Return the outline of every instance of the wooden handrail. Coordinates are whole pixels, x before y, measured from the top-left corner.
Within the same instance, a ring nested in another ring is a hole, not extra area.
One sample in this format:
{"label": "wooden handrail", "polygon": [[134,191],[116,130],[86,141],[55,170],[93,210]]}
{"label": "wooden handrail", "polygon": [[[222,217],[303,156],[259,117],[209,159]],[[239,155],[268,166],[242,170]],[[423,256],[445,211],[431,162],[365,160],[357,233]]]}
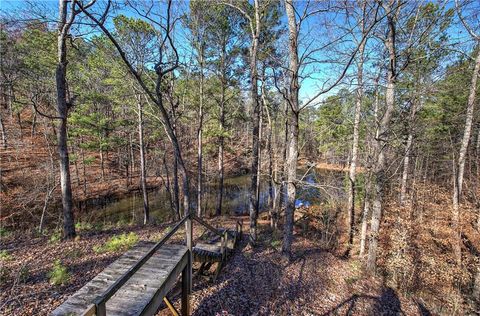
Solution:
{"label": "wooden handrail", "polygon": [[193,214],[192,215],[192,219],[193,219],[205,227],[210,230],[217,235],[221,237],[223,236],[222,232],[221,232],[217,229],[212,226],[200,218]]}
{"label": "wooden handrail", "polygon": [[191,218],[190,213],[181,219],[175,226],[140,259],[127,271],[109,287],[105,291],[102,295],[97,297],[94,301],[96,311],[96,315],[106,315],[106,309],[105,305],[108,299],[109,299],[121,288],[146,261],[148,261],[159,248],[166,243],[167,240],[173,236],[173,235],[187,220]]}

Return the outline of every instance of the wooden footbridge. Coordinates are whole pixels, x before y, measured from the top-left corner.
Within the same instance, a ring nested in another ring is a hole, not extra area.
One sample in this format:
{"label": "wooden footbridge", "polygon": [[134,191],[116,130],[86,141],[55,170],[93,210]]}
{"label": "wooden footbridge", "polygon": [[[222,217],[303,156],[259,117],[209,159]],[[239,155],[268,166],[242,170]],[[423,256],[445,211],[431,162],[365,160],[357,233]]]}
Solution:
{"label": "wooden footbridge", "polygon": [[[217,229],[191,213],[182,219],[158,242],[141,242],[119,258],[69,298],[51,314],[55,316],[66,315],[98,316],[111,315],[154,315],[164,302],[174,315],[190,315],[189,297],[192,286],[192,262],[201,262],[199,274],[216,262],[217,266],[214,281],[226,260],[229,253],[233,251],[236,244],[242,233],[242,224],[237,221],[235,230]],[[181,274],[181,309],[180,313],[174,308],[167,295],[175,285]],[[204,242],[198,243],[192,248],[193,220],[208,229],[208,233],[201,235]],[[186,245],[168,244],[166,243],[184,224],[186,231]]]}

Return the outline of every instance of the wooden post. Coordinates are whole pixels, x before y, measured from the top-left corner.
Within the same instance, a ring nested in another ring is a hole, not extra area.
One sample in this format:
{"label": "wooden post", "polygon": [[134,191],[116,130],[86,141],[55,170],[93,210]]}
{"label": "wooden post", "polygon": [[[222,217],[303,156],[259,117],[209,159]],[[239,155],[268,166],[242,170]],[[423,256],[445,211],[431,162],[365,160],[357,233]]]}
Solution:
{"label": "wooden post", "polygon": [[96,316],[106,316],[106,302],[102,302],[96,306]]}
{"label": "wooden post", "polygon": [[192,253],[193,244],[192,240],[193,236],[192,218],[192,214],[191,213],[185,223],[186,233],[186,243],[188,250],[189,260],[189,264],[188,262],[187,266],[189,269],[190,280],[189,281],[189,291],[193,290],[192,289],[191,284],[192,284],[191,275],[192,277],[192,273],[193,251]]}
{"label": "wooden post", "polygon": [[186,234],[186,244],[188,249],[191,255],[192,249],[192,220],[191,216],[186,220],[185,224]]}
{"label": "wooden post", "polygon": [[192,274],[191,272],[192,266],[191,255],[191,251],[188,257],[187,265],[185,267],[182,272],[182,293],[181,302],[182,306],[181,307],[181,314],[182,316],[186,316],[190,315],[190,304],[189,300],[191,291],[191,278]]}

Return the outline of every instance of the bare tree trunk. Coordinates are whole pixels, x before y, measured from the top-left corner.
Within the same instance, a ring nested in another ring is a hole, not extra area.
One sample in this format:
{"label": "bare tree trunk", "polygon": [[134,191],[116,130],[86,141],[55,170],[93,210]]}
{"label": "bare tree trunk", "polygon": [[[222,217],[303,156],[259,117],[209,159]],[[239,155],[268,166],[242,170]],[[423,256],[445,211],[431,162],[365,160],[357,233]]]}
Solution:
{"label": "bare tree trunk", "polygon": [[365,252],[367,235],[368,223],[368,217],[370,213],[371,202],[371,198],[370,193],[372,189],[372,183],[371,174],[370,176],[371,171],[368,171],[369,175],[367,175],[367,177],[365,187],[364,207],[363,209],[361,226],[360,241],[360,248],[359,253],[360,257],[363,257]]}
{"label": "bare tree trunk", "polygon": [[[133,178],[135,175],[135,159],[133,141],[132,136],[133,135],[129,134],[129,144],[130,154],[131,168],[130,177]],[[131,183],[132,179],[130,179],[130,183]]]}
{"label": "bare tree trunk", "polygon": [[[84,151],[82,147],[80,147],[81,154],[82,158],[83,176],[83,187],[84,195],[88,194],[87,193],[87,182],[86,171],[86,167],[85,156]],[[81,139],[81,143],[83,140],[84,139]]]}
{"label": "bare tree trunk", "polygon": [[411,151],[413,144],[413,132],[410,130],[408,134],[407,143],[406,143],[404,159],[403,163],[403,167],[401,183],[400,196],[400,204],[404,206],[406,198],[407,190],[407,185],[409,172],[410,162],[410,157]]}
{"label": "bare tree trunk", "polygon": [[457,265],[461,267],[461,233],[460,212],[459,208],[462,190],[466,157],[471,133],[473,118],[473,113],[475,102],[477,83],[480,67],[480,51],[478,51],[473,72],[467,106],[466,120],[465,124],[464,133],[459,152],[457,167],[457,174],[455,180],[453,199],[453,227],[455,234],[455,240],[454,249]]}
{"label": "bare tree trunk", "polygon": [[0,112],[0,128],[2,135],[2,145],[5,150],[7,147],[7,136],[6,131],[4,126],[2,116]]}
{"label": "bare tree trunk", "polygon": [[298,73],[299,69],[298,64],[298,35],[295,10],[292,0],[285,0],[285,7],[288,20],[289,36],[289,68],[290,78],[289,97],[288,101],[291,111],[289,114],[289,131],[288,152],[286,161],[287,181],[287,196],[285,216],[284,235],[282,248],[282,252],[289,258],[291,254],[291,246],[293,239],[293,228],[296,192],[296,179],[298,152],[298,138],[299,92],[300,87],[298,79]]}
{"label": "bare tree trunk", "polygon": [[103,182],[105,179],[105,175],[104,162],[104,158],[103,151],[100,147],[99,151],[100,157],[101,173],[101,178]]}
{"label": "bare tree trunk", "polygon": [[[478,132],[476,144],[476,173],[477,173],[476,177],[476,181],[477,189],[480,182],[480,123],[478,127]],[[478,231],[480,231],[480,208],[478,211],[477,218],[477,222],[476,226]],[[479,293],[480,291],[480,271],[478,276],[479,280]]]}
{"label": "bare tree trunk", "polygon": [[57,131],[59,160],[60,166],[61,185],[64,225],[64,238],[72,238],[76,235],[74,223],[73,204],[71,184],[69,164],[69,158],[67,142],[67,125],[68,109],[66,87],[67,53],[66,42],[68,35],[69,29],[73,21],[74,15],[71,11],[67,22],[67,10],[68,0],[59,0],[58,44],[58,62],[56,70],[57,109],[60,120]]}
{"label": "bare tree trunk", "polygon": [[199,110],[198,114],[199,124],[197,132],[198,147],[197,156],[198,167],[197,172],[198,173],[197,177],[197,216],[202,217],[202,207],[203,183],[202,174],[203,170],[202,166],[203,156],[202,137],[203,129],[203,115],[204,117],[203,109],[204,95],[204,91],[203,56],[203,50],[201,47],[200,52],[200,81]]}
{"label": "bare tree trunk", "polygon": [[286,179],[287,181],[286,172],[286,167],[287,153],[289,129],[289,104],[287,99],[285,99],[285,105],[284,114],[285,118],[283,144],[282,164],[281,171],[282,169],[281,178],[281,183],[278,190],[278,203],[273,215],[274,217],[274,223],[278,223],[280,216],[281,210],[285,203],[286,191],[285,193],[286,187]]}
{"label": "bare tree trunk", "polygon": [[[348,230],[348,243],[346,252],[346,256],[349,256],[353,244],[355,220],[355,197],[356,193],[355,189],[356,173],[356,169],[359,141],[359,130],[361,109],[363,98],[363,71],[365,40],[360,43],[358,52],[359,56],[358,60],[357,81],[358,86],[356,93],[356,99],[354,119],[353,134],[352,148],[349,172],[348,206],[347,226]],[[364,20],[362,18],[361,26],[363,34],[364,32]]]}
{"label": "bare tree trunk", "polygon": [[38,230],[39,233],[41,234],[43,231],[45,215],[46,211],[48,207],[48,203],[54,190],[55,190],[58,185],[58,184],[55,183],[55,178],[54,180],[53,187],[49,189],[47,187],[47,192],[44,201],[44,203],[41,216],[39,225]]}
{"label": "bare tree trunk", "polygon": [[219,139],[218,158],[219,187],[218,192],[216,212],[217,216],[221,215],[224,189],[224,139],[223,135],[225,126],[225,96],[224,98],[225,91],[224,86],[222,81],[222,97],[220,107],[220,130],[222,134]]}
{"label": "bare tree trunk", "polygon": [[[36,133],[37,117],[37,112],[33,109],[32,125],[31,128],[31,137],[33,138],[34,137]],[[32,139],[32,143],[33,143],[33,139]]]}
{"label": "bare tree trunk", "polygon": [[387,14],[388,28],[388,34],[385,42],[389,55],[389,63],[385,96],[386,100],[386,109],[378,127],[378,133],[374,143],[376,159],[374,167],[374,196],[371,223],[371,232],[369,242],[369,248],[367,262],[367,270],[373,273],[376,269],[376,263],[380,225],[382,212],[385,186],[387,182],[386,173],[386,164],[385,155],[392,114],[394,109],[395,102],[396,72],[395,27],[396,29],[395,20],[398,8],[392,13],[394,0],[390,0],[390,2],[383,5]]}
{"label": "bare tree trunk", "polygon": [[149,222],[150,218],[149,213],[149,205],[147,188],[147,184],[146,177],[147,179],[146,170],[145,148],[144,141],[144,134],[143,109],[143,105],[141,100],[141,96],[138,96],[137,102],[138,118],[138,134],[139,138],[140,160],[140,166],[141,172],[140,179],[142,191],[143,201],[143,207],[144,213],[143,224],[145,225]]}
{"label": "bare tree trunk", "polygon": [[476,171],[477,175],[476,180],[477,178],[477,184],[479,180],[480,182],[480,124],[479,122],[476,144]]}
{"label": "bare tree trunk", "polygon": [[13,90],[11,81],[8,85],[8,92],[7,99],[8,105],[11,121],[13,121],[13,113],[14,115],[13,106]]}
{"label": "bare tree trunk", "polygon": [[[368,218],[370,213],[372,196],[372,157],[369,155],[367,159],[367,167],[365,189],[365,196],[364,207],[362,217],[361,231],[360,238],[360,248],[359,253],[360,257],[363,257],[365,252],[367,236],[368,226]],[[378,125],[379,95],[380,95],[379,88],[379,81],[380,73],[375,79],[375,86],[374,111],[374,123],[376,127],[377,126],[374,137],[369,136],[371,142],[378,138],[378,131],[379,133]],[[376,156],[374,151],[372,156]]]}
{"label": "bare tree trunk", "polygon": [[250,77],[251,81],[250,94],[252,105],[253,114],[252,149],[251,181],[249,203],[250,232],[249,241],[251,244],[255,244],[257,237],[257,220],[259,208],[259,202],[257,198],[258,190],[259,151],[260,143],[260,117],[261,113],[260,108],[261,106],[258,97],[258,86],[257,55],[260,31],[260,16],[258,0],[254,0],[255,20],[255,31],[252,30],[252,39],[250,50]]}
{"label": "bare tree trunk", "polygon": [[178,168],[178,161],[176,157],[174,155],[173,160],[173,197],[175,209],[175,211],[180,219],[181,218],[180,205],[179,187]]}
{"label": "bare tree trunk", "polygon": [[75,169],[76,183],[77,186],[80,186],[80,177],[78,167],[78,156],[77,158],[75,152],[75,148],[74,144],[72,144],[71,149],[72,154],[75,156],[74,165]]}
{"label": "bare tree trunk", "polygon": [[172,218],[175,220],[180,220],[179,215],[180,214],[176,213],[176,210],[172,193],[171,188],[169,172],[168,165],[166,159],[166,152],[164,152],[163,159],[163,163],[165,171],[166,176],[166,180],[165,187],[172,211]]}
{"label": "bare tree trunk", "polygon": [[274,193],[274,171],[273,164],[274,166],[273,147],[273,124],[268,106],[265,105],[265,109],[267,114],[268,124],[268,135],[267,142],[268,164],[269,186],[268,190],[269,194],[268,207],[271,212],[273,211],[273,202],[275,198]]}
{"label": "bare tree trunk", "polygon": [[408,132],[407,141],[405,149],[401,182],[400,195],[400,205],[404,205],[406,198],[407,192],[407,188],[410,164],[410,158],[414,140],[414,128],[415,118],[417,111],[421,106],[417,104],[418,96],[418,92],[414,92],[417,94],[413,96],[413,101],[411,106],[408,124]]}

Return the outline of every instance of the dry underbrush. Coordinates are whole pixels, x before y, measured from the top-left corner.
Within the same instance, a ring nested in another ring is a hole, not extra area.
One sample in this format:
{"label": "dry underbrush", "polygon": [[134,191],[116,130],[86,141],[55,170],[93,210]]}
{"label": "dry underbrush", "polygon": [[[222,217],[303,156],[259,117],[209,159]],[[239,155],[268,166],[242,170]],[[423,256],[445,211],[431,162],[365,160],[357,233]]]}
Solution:
{"label": "dry underbrush", "polygon": [[462,268],[456,265],[453,251],[454,233],[451,222],[452,215],[451,196],[450,191],[439,186],[417,187],[416,200],[402,207],[395,202],[389,203],[384,214],[383,225],[381,231],[381,247],[379,263],[387,284],[399,290],[405,295],[412,295],[426,305],[433,314],[470,314],[479,312],[478,302],[472,296],[472,282],[479,267],[479,256],[472,249],[480,249],[480,233],[473,227],[478,211],[471,203],[465,202],[461,208],[462,228],[464,238]]}

